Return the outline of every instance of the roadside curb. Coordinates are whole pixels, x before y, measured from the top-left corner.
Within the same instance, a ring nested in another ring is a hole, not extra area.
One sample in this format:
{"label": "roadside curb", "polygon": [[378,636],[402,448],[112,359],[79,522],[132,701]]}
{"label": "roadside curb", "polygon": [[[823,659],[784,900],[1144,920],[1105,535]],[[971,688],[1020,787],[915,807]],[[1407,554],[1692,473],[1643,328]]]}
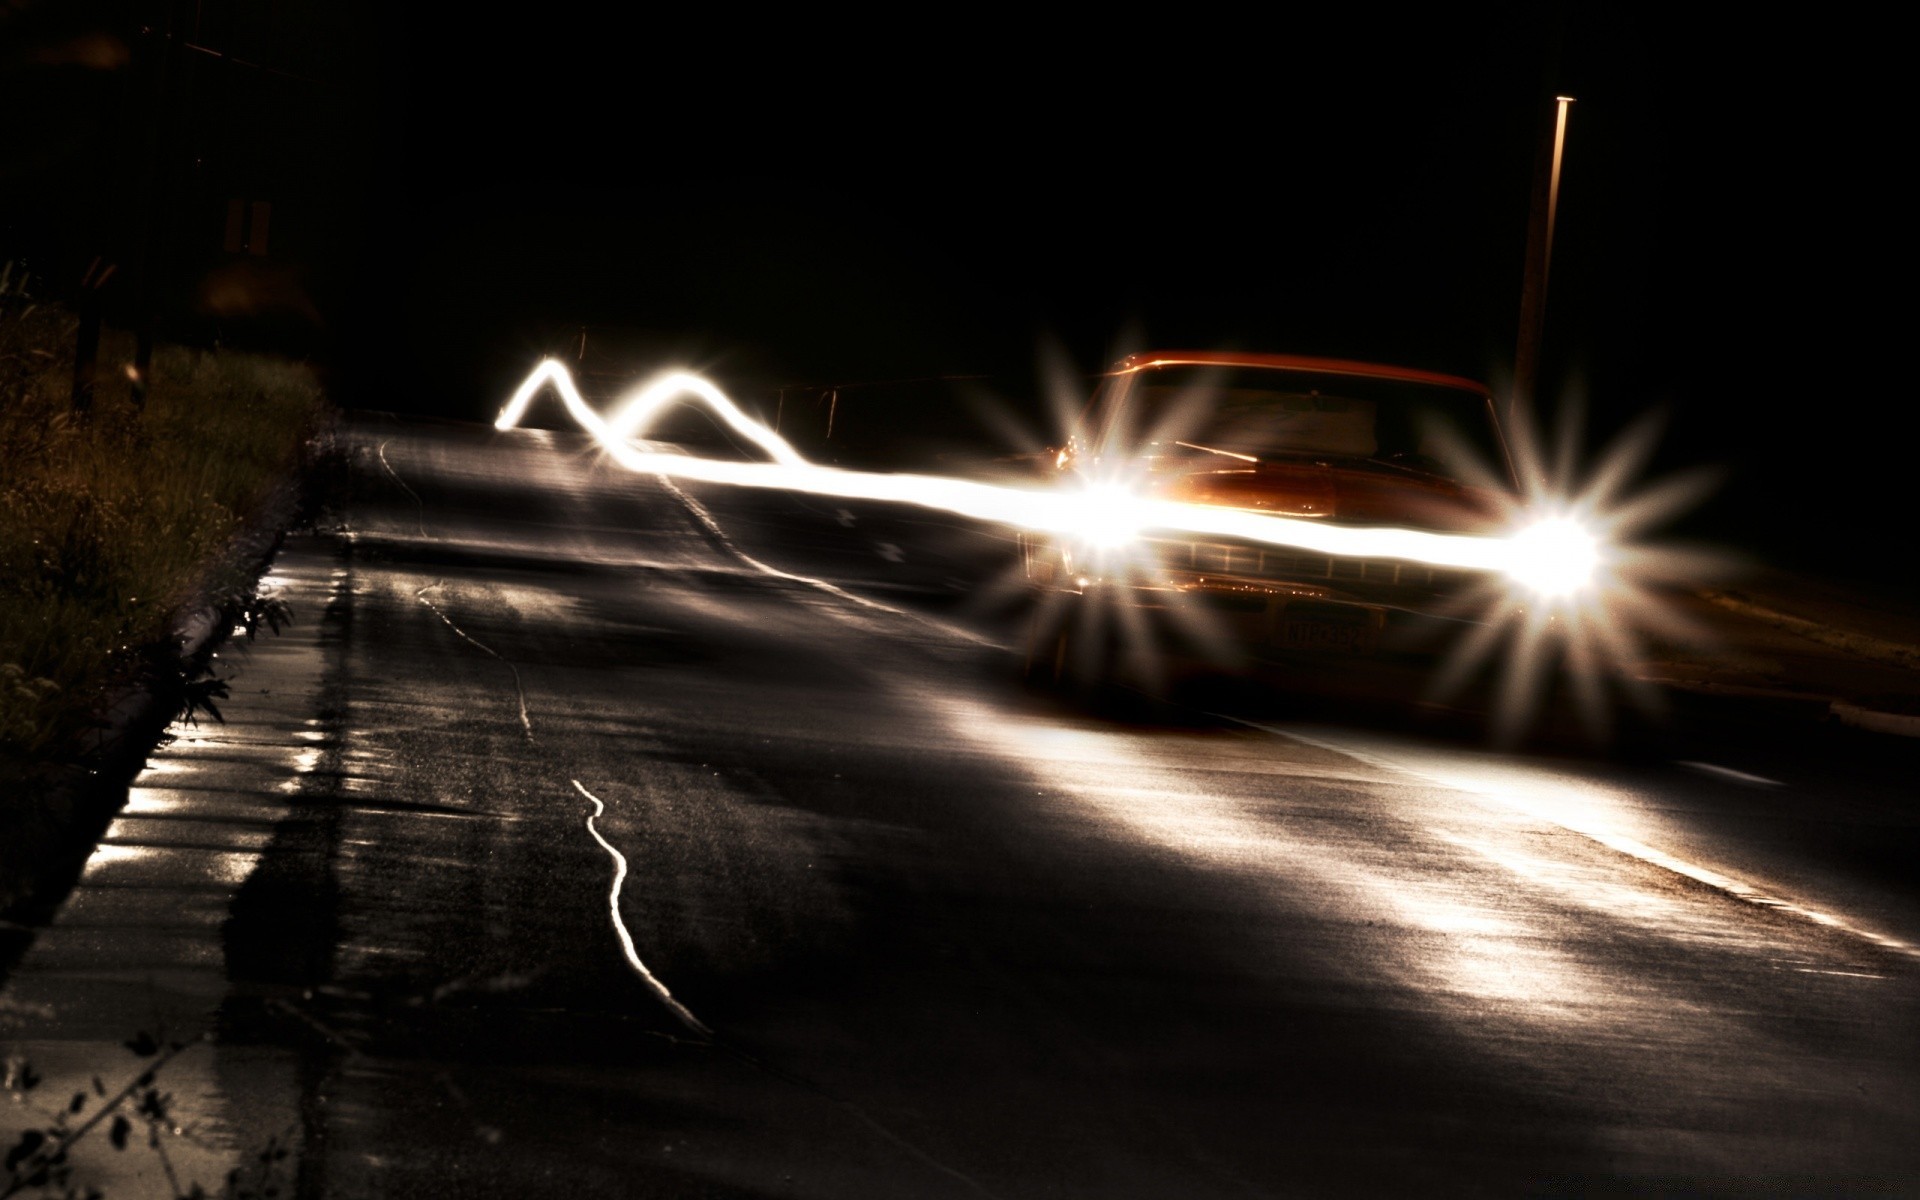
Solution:
{"label": "roadside curb", "polygon": [[[153,680],[127,686],[107,699],[100,712],[101,726],[80,739],[75,760],[46,767],[19,780],[27,789],[7,815],[4,829],[12,878],[0,878],[0,982],[71,890],[100,839],[124,803],[126,786],[142,771],[153,748],[182,710],[182,689]],[[240,567],[256,587],[302,509],[303,477],[287,480],[234,537],[219,562]],[[203,590],[204,601],[176,618],[167,657],[187,677],[233,636],[233,613]]]}
{"label": "roadside curb", "polygon": [[[1702,588],[1698,594],[1706,601],[1728,611],[1866,661],[1908,670],[1920,670],[1920,647],[1789,613],[1736,593]],[[1920,694],[1826,698],[1821,717],[1867,732],[1904,737],[1920,737]],[[1781,691],[1781,698],[1812,700],[1811,694]]]}
{"label": "roadside curb", "polygon": [[1733,593],[1712,589],[1702,589],[1698,594],[1707,601],[1725,609],[1833,648],[1888,665],[1920,670],[1920,647],[1899,642],[1790,614]]}
{"label": "roadside curb", "polygon": [[1906,704],[1884,703],[1879,705],[1835,700],[1831,705],[1831,712],[1834,718],[1847,725],[1870,732],[1920,739],[1920,711],[1895,711],[1895,707],[1914,707]]}

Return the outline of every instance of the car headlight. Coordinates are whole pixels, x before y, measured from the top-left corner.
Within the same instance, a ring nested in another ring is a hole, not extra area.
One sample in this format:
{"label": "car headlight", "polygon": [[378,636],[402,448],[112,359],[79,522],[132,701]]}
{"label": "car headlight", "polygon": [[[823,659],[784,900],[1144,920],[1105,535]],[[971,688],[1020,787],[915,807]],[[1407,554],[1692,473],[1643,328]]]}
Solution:
{"label": "car headlight", "polygon": [[1130,488],[1119,484],[1092,483],[1087,485],[1072,507],[1070,534],[1083,545],[1094,551],[1109,553],[1126,549],[1140,540],[1144,529],[1144,517],[1140,496]]}
{"label": "car headlight", "polygon": [[1509,558],[1504,570],[1508,577],[1542,600],[1561,600],[1582,591],[1592,584],[1602,564],[1601,540],[1584,524],[1569,515],[1539,519],[1515,532],[1509,540]]}

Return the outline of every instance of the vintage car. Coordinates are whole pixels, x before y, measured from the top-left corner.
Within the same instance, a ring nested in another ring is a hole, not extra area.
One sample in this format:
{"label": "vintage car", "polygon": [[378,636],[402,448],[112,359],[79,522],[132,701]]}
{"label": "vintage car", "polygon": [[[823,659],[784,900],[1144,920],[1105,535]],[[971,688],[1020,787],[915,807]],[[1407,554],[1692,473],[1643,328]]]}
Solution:
{"label": "vintage car", "polygon": [[[1281,516],[1328,526],[1393,528],[1469,534],[1494,531],[1516,495],[1513,470],[1490,391],[1470,380],[1414,369],[1342,360],[1251,353],[1160,352],[1131,355],[1100,378],[1077,426],[1051,460],[1058,485]],[[1094,521],[1084,530],[1022,535],[1022,567],[1036,598],[1024,659],[1028,678],[1046,684],[1105,685],[1116,680],[1158,685],[1196,669],[1250,671],[1391,657],[1430,659],[1461,633],[1487,589],[1486,571],[1395,556],[1346,555],[1291,545],[1160,529],[1105,531]]]}

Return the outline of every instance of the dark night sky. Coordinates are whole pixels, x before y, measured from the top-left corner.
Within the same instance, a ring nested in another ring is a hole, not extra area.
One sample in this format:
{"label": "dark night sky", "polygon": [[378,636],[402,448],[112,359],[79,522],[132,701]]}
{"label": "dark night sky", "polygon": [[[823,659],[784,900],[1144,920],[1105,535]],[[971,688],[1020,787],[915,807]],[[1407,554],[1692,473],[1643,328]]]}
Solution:
{"label": "dark night sky", "polygon": [[504,56],[487,35],[443,44],[435,68],[409,77],[407,139],[389,153],[436,215],[415,241],[410,314],[452,342],[494,323],[595,320],[689,333],[707,351],[796,379],[839,379],[964,370],[1030,374],[1038,340],[1056,336],[1090,369],[1131,329],[1155,344],[1240,344],[1424,359],[1485,376],[1511,338],[1542,64],[1513,65],[1487,28],[1433,28],[1368,47],[1361,25],[1276,29],[1253,41],[1226,27],[1033,41],[1031,30],[986,21],[969,30],[896,31],[880,45],[831,47],[833,31],[813,30],[805,48],[718,54],[709,38],[686,46],[621,41],[610,53],[536,35],[526,50],[569,71],[489,78]]}
{"label": "dark night sky", "polygon": [[[1583,395],[1596,439],[1653,407],[1671,421],[1661,465],[1726,464],[1731,480],[1701,520],[1709,534],[1757,515],[1791,524],[1787,546],[1826,544],[1834,506],[1807,485],[1875,517],[1911,508],[1884,435],[1905,337],[1883,293],[1898,288],[1896,146],[1885,30],[1838,24],[1681,21],[1652,6],[1515,5],[1405,17],[1370,8],[1313,19],[1278,9],[1253,24],[1200,14],[1159,25],[1054,32],[988,13],[925,28],[837,29],[692,30],[684,37],[606,36],[579,19],[531,33],[471,30],[409,81],[405,144],[389,147],[436,218],[409,254],[402,323],[420,339],[414,369],[489,393],[514,374],[548,325],[590,320],[664,330],[692,356],[741,377],[825,381],[977,370],[1029,382],[1039,343],[1052,339],[1090,370],[1127,344],[1236,346],[1406,361],[1503,383],[1511,367],[1533,159],[1554,92],[1575,94],[1549,305],[1543,396]],[[500,70],[508,44],[545,64],[524,74]]]}
{"label": "dark night sky", "polygon": [[[1723,535],[1756,516],[1789,523],[1783,547],[1836,543],[1821,526],[1838,506],[1882,522],[1909,509],[1887,423],[1903,388],[1897,296],[1905,257],[1891,34],[1862,24],[1680,21],[1655,6],[1521,4],[1408,16],[1358,5],[1341,15],[1164,11],[1153,25],[955,9],[849,22],[824,13],[603,16],[597,8],[555,2],[509,18],[412,7],[404,20],[336,4],[319,45],[340,84],[321,103],[261,100],[256,118],[288,104],[293,137],[327,145],[332,231],[318,285],[341,398],[356,405],[484,416],[535,356],[582,322],[621,327],[715,371],[739,388],[978,371],[1030,392],[1043,341],[1091,371],[1127,345],[1225,345],[1403,361],[1504,383],[1513,351],[1529,192],[1539,131],[1557,90],[1575,95],[1549,305],[1543,395],[1584,394],[1597,437],[1654,406],[1671,418],[1662,467],[1708,461],[1732,469],[1702,528]],[[293,44],[265,31],[262,54]]]}

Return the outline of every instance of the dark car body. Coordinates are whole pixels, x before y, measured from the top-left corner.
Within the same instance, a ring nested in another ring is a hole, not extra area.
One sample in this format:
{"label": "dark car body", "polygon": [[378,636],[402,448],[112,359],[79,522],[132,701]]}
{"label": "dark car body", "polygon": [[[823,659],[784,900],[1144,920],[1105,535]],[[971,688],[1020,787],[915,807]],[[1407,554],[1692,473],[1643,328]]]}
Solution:
{"label": "dark car body", "polygon": [[[1053,463],[1063,483],[1121,479],[1136,494],[1333,524],[1472,533],[1492,530],[1515,490],[1512,469],[1491,392],[1470,380],[1416,369],[1336,359],[1230,352],[1160,352],[1130,356],[1101,377],[1079,423]],[[1027,653],[1028,673],[1047,681],[1105,679],[1130,664],[1136,674],[1192,661],[1243,668],[1307,659],[1344,661],[1384,655],[1431,655],[1445,646],[1466,618],[1465,598],[1483,578],[1474,572],[1398,559],[1351,557],[1218,538],[1152,533],[1123,548],[1092,546],[1071,536],[1027,535],[1022,539],[1024,575],[1039,595]]]}

